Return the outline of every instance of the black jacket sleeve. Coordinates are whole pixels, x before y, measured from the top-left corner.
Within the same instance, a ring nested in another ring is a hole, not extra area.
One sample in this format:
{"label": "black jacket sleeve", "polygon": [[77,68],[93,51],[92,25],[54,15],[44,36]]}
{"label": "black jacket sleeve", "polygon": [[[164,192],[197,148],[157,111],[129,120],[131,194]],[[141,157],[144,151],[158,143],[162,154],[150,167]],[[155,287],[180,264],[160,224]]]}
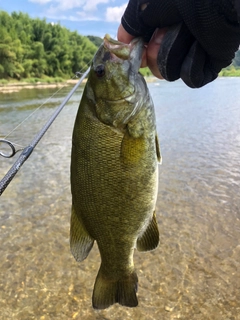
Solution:
{"label": "black jacket sleeve", "polygon": [[230,64],[240,44],[240,0],[130,0],[122,19],[123,26],[127,32],[135,36],[143,36],[146,41],[149,41],[155,29],[158,28],[169,27],[169,31],[163,41],[163,48],[161,48],[158,57],[158,63],[160,71],[165,78],[170,81],[176,80],[180,77],[191,87],[200,87],[216,78],[220,70]]}

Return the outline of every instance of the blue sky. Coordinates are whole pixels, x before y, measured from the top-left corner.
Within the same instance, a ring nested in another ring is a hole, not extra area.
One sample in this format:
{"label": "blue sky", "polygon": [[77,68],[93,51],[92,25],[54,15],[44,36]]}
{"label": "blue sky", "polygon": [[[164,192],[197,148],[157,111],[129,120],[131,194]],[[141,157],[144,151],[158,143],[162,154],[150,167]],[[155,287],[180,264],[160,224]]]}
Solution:
{"label": "blue sky", "polygon": [[0,0],[0,9],[10,13],[14,11],[28,13],[31,18],[46,18],[48,22],[60,22],[62,26],[64,26],[72,31],[76,30],[83,35],[94,35],[102,37],[108,32],[112,37],[116,37],[117,30],[120,20],[128,1],[126,0]]}

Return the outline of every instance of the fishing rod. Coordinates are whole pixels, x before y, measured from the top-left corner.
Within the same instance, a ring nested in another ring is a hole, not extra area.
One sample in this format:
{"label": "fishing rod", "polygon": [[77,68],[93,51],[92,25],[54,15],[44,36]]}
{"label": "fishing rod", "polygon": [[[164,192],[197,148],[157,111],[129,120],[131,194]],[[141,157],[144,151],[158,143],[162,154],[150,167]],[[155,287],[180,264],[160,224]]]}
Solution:
{"label": "fishing rod", "polygon": [[[2,194],[14,177],[24,163],[29,157],[38,143],[44,135],[56,118],[62,110],[63,108],[72,96],[73,94],[82,82],[83,80],[88,74],[90,70],[90,66],[84,74],[83,72],[83,74],[77,83],[66,97],[61,104],[55,111],[39,132],[38,132],[28,146],[24,148],[22,152],[19,157],[6,174],[0,182],[0,197]],[[9,141],[1,138],[0,142],[5,142],[10,147],[12,151],[11,155],[7,155],[2,153],[0,154],[5,157],[10,157],[14,155],[17,151],[16,152],[14,145]]]}

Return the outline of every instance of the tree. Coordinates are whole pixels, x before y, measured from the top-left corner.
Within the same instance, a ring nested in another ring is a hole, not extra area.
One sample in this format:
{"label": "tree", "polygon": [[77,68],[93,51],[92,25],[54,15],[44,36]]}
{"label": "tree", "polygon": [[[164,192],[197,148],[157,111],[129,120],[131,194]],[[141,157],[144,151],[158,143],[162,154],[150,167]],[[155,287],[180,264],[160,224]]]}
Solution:
{"label": "tree", "polygon": [[238,50],[235,55],[235,60],[234,58],[233,64],[235,67],[240,68],[240,50]]}
{"label": "tree", "polygon": [[98,47],[102,44],[103,40],[103,39],[99,37],[93,36],[89,35],[91,36],[87,36],[88,39],[97,47]]}
{"label": "tree", "polygon": [[57,76],[66,77],[72,76],[76,71],[86,70],[86,66],[91,60],[97,48],[93,43],[97,43],[97,37],[90,37],[91,41],[86,37],[79,35],[76,31],[72,32],[60,25],[60,23],[55,24],[47,23],[45,19],[32,19],[27,14],[14,12],[10,15],[4,11],[0,11],[0,78],[12,78],[41,77],[45,75],[55,77]]}

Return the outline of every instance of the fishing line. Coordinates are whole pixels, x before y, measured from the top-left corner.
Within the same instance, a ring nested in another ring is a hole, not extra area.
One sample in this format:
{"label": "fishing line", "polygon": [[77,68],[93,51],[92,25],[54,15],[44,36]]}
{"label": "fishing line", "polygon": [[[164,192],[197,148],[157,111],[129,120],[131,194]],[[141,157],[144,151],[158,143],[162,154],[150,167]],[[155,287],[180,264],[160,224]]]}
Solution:
{"label": "fishing line", "polygon": [[[82,75],[78,82],[77,83],[63,101],[58,108],[57,108],[49,119],[42,128],[35,136],[28,146],[24,148],[22,152],[16,162],[15,162],[7,173],[0,182],[0,196],[4,191],[12,180],[23,164],[29,157],[38,143],[49,128],[58,115],[74,93],[82,82],[83,80],[88,74],[90,70],[90,66]],[[10,142],[10,141],[1,139],[1,140],[8,144],[12,150],[13,156],[16,152],[14,145]]]}
{"label": "fishing line", "polygon": [[[24,123],[31,117],[43,106],[48,102],[57,94],[65,87],[66,87],[66,83],[55,92],[45,101],[30,114],[15,127],[12,131],[2,138],[3,139],[5,140],[8,137],[14,132]],[[77,72],[74,77],[69,80],[73,80],[76,79],[78,74],[82,74],[79,72]],[[15,145],[17,145],[18,144],[11,142]]]}
{"label": "fishing line", "polygon": [[[9,158],[13,157],[16,153],[22,151],[24,148],[24,146],[14,142],[7,140],[7,136],[8,137],[14,132],[24,123],[31,117],[43,106],[49,101],[59,92],[67,85],[65,84],[61,87],[55,92],[45,101],[30,114],[18,124],[15,128],[2,138],[0,138],[0,147],[2,143],[3,144],[6,144],[10,149],[11,153],[4,153],[0,148],[0,156],[4,157],[5,158]],[[72,81],[75,77],[76,79],[76,75],[71,79]],[[15,146],[20,147],[19,149],[16,149]]]}
{"label": "fishing line", "polygon": [[30,114],[22,121],[11,131],[2,139],[6,139],[8,137],[15,131],[25,122],[32,116],[44,105],[58,93],[65,85],[64,85],[51,96],[38,107]]}
{"label": "fishing line", "polygon": [[[37,112],[41,108],[55,96],[64,88],[66,88],[67,84],[66,81],[64,84],[45,101],[30,114],[15,127],[15,128],[2,138],[0,138],[0,156],[1,156],[5,158],[9,158],[13,157],[16,153],[22,151],[24,148],[24,146],[18,143],[11,141],[9,141],[8,137],[14,132],[24,123]],[[83,73],[83,71],[82,73],[83,67],[81,70],[75,73],[75,75],[69,80],[73,80],[80,77]],[[4,146],[8,147],[9,153],[4,153],[6,152],[1,151],[1,145],[6,145]],[[85,66],[89,67],[91,60],[89,60],[89,62]],[[20,148],[16,149],[15,146]]]}
{"label": "fishing line", "polygon": [[[14,132],[24,123],[37,112],[41,108],[48,102],[65,87],[66,87],[66,83],[56,91],[48,98],[38,107],[24,119],[11,131],[6,135],[2,138],[0,138],[0,145],[1,147],[1,144],[4,144],[9,147],[9,151],[8,153],[2,152],[0,147],[0,155],[1,156],[5,158],[9,158],[13,157],[16,153],[22,151],[24,148],[24,146],[9,140],[7,138]],[[75,79],[77,76],[77,74],[75,74],[75,75],[71,80]],[[14,146],[19,147],[17,150]]]}

